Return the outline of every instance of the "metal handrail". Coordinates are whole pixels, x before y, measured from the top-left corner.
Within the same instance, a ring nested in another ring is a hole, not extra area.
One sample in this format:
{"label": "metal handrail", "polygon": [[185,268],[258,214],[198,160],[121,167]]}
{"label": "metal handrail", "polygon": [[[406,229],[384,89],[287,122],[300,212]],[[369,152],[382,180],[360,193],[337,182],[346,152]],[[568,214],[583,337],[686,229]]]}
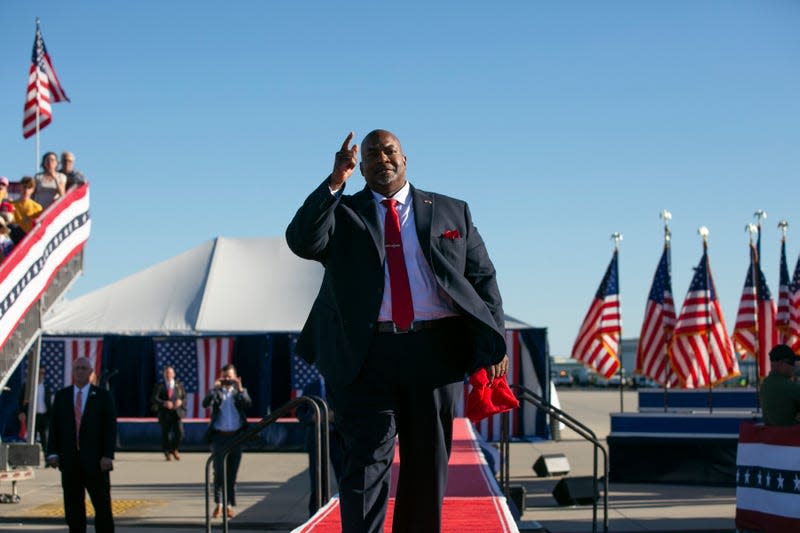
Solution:
{"label": "metal handrail", "polygon": [[[597,438],[595,433],[587,426],[568,414],[553,406],[543,398],[529,389],[517,384],[511,384],[509,388],[514,389],[519,400],[529,402],[542,409],[548,414],[566,425],[580,436],[593,444],[593,474],[595,495],[598,476],[598,448],[603,454],[603,532],[608,533],[608,453]],[[504,494],[509,498],[510,469],[509,416],[505,412],[501,420],[502,426],[500,452],[501,456],[500,481]],[[593,498],[593,512],[592,517],[593,523],[592,532],[597,533],[597,498]]]}
{"label": "metal handrail", "polygon": [[[227,509],[228,496],[227,491],[227,458],[231,451],[283,416],[289,415],[294,409],[303,404],[310,404],[314,414],[316,452],[314,458],[317,467],[315,480],[318,508],[322,506],[324,493],[325,502],[330,499],[329,460],[329,410],[325,401],[316,396],[302,396],[285,404],[242,432],[237,435],[220,450],[210,455],[206,462],[205,469],[205,516],[206,532],[211,533],[210,500],[210,468],[214,460],[221,455],[223,468],[222,477],[222,506],[223,510]],[[222,512],[222,519],[223,532],[228,533],[228,521],[227,512]]]}

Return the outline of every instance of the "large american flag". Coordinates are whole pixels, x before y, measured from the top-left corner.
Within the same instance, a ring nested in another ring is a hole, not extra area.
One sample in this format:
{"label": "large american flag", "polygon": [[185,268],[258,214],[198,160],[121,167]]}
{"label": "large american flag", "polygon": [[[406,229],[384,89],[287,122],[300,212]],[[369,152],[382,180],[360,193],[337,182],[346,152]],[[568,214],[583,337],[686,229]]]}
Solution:
{"label": "large american flag", "polygon": [[200,338],[161,339],[154,340],[155,354],[156,379],[162,379],[163,369],[167,366],[173,366],[176,372],[176,378],[183,383],[187,394],[185,405],[188,418],[207,417],[206,410],[202,408],[202,402],[205,396],[219,376],[222,367],[232,362],[234,338],[228,337],[204,337]]}
{"label": "large american flag", "polygon": [[734,355],[733,343],[728,335],[712,276],[705,243],[704,250],[699,265],[695,268],[695,272],[676,324],[669,350],[673,367],[682,385],[687,388],[693,388],[712,385],[739,374],[738,364]]}
{"label": "large american flag", "polygon": [[786,255],[785,235],[781,240],[781,248],[779,272],[779,288],[777,310],[776,327],[778,328],[779,342],[784,344],[788,337],[788,333],[790,317],[790,295],[789,286],[791,282],[789,275],[788,267]]}
{"label": "large american flag", "polygon": [[750,265],[747,272],[736,320],[733,336],[734,344],[737,351],[743,358],[749,355],[757,358],[759,378],[765,377],[769,372],[770,366],[768,352],[778,343],[778,333],[776,327],[776,307],[767,285],[765,277],[760,267],[758,252],[751,243],[750,248]]}
{"label": "large american flag", "polygon": [[789,320],[786,334],[784,342],[791,347],[796,354],[800,354],[800,257],[799,255],[794,271],[792,280],[788,287],[789,309]]}
{"label": "large american flag", "polygon": [[92,364],[96,376],[100,378],[102,367],[102,359],[103,341],[102,337],[83,338],[61,337],[50,337],[42,339],[40,366],[45,369],[45,383],[55,390],[72,385],[72,362],[79,357],[87,357]]}
{"label": "large american flag", "polygon": [[51,60],[49,56],[41,32],[39,22],[37,18],[35,38],[32,54],[32,62],[29,72],[29,80],[23,118],[23,137],[28,138],[37,132],[37,110],[38,112],[38,130],[44,129],[52,120],[51,101],[55,103],[69,100],[57,76]]}
{"label": "large american flag", "polygon": [[653,281],[646,306],[644,319],[637,349],[636,372],[661,384],[677,384],[676,377],[670,366],[668,354],[669,344],[675,324],[676,318],[671,284],[669,248],[669,243],[666,241],[662,255],[654,275]]}
{"label": "large american flag", "polygon": [[320,375],[316,365],[307,363],[304,359],[295,353],[295,348],[298,336],[292,335],[290,339],[291,362],[290,366],[291,398],[292,399],[302,396],[304,388],[310,383],[319,379]]}
{"label": "large american flag", "polygon": [[618,251],[615,249],[611,260],[579,331],[572,352],[571,357],[592,367],[600,374],[607,378],[613,376],[619,368],[618,349],[621,333],[621,320],[618,275]]}

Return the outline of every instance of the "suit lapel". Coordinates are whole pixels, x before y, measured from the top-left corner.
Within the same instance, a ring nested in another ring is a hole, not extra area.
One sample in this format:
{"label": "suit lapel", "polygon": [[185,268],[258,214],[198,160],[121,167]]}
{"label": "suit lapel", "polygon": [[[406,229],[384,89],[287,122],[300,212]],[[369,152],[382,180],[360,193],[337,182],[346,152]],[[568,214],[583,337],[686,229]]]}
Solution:
{"label": "suit lapel", "polygon": [[379,219],[377,205],[369,188],[365,187],[364,189],[353,196],[353,208],[362,219],[372,238],[377,250],[380,262],[383,263],[385,255],[384,242],[384,238]]}
{"label": "suit lapel", "polygon": [[431,194],[418,190],[411,185],[411,195],[413,203],[414,214],[416,230],[420,246],[429,264],[431,264],[431,228],[433,213],[433,197]]}

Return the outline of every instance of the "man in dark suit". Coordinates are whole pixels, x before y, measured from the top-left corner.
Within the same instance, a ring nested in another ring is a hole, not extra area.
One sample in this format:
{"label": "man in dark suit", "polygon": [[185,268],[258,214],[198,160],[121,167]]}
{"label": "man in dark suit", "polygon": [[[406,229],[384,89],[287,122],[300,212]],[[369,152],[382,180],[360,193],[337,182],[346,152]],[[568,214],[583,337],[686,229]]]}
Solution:
{"label": "man in dark suit", "polygon": [[[228,364],[222,368],[219,378],[203,400],[202,407],[213,409],[205,438],[210,444],[211,452],[216,453],[226,447],[247,425],[246,410],[253,403],[245,387],[244,388],[233,364]],[[214,499],[216,506],[212,516],[219,519],[222,512],[222,499],[223,482],[227,497],[227,506],[226,513],[228,518],[233,518],[235,514],[236,497],[235,486],[242,455],[241,447],[237,446],[228,454],[225,466],[227,477],[223,476],[223,461],[221,456],[217,456],[214,461]]]}
{"label": "man in dark suit", "polygon": [[289,247],[300,257],[320,261],[325,267],[324,279],[296,348],[307,361],[316,363],[324,376],[345,450],[345,464],[339,483],[343,532],[382,532],[387,506],[395,437],[399,435],[400,469],[393,523],[393,532],[439,532],[452,436],[452,418],[465,373],[486,366],[490,379],[504,375],[507,368],[503,311],[493,266],[465,202],[414,188],[406,181],[406,157],[396,136],[385,130],[374,130],[363,139],[360,169],[367,186],[350,197],[342,192],[357,163],[358,145],[350,146],[353,134],[349,134],[335,158],[333,171],[304,202],[286,230]]}
{"label": "man in dark suit", "polygon": [[[36,395],[35,418],[34,428],[27,427],[28,432],[34,431],[34,438],[38,435],[42,450],[46,453],[49,427],[49,418],[52,407],[52,391],[50,386],[45,382],[45,369],[40,367],[38,373],[37,391]],[[18,417],[21,423],[27,424],[28,416],[30,409],[28,392],[23,387],[23,395],[20,402],[20,406]]]}
{"label": "man in dark suit", "polygon": [[166,366],[163,372],[164,380],[158,383],[154,389],[152,399],[153,408],[157,413],[158,421],[161,429],[162,439],[162,450],[168,462],[173,456],[176,460],[180,460],[179,448],[184,435],[182,420],[186,413],[184,402],[186,397],[185,389],[182,383],[176,379],[174,367]]}
{"label": "man in dark suit", "polygon": [[90,384],[89,380],[93,370],[88,358],[78,358],[72,364],[73,385],[57,391],[53,403],[47,457],[47,465],[59,468],[61,472],[65,514],[70,533],[85,533],[86,527],[85,491],[89,493],[95,512],[95,531],[99,533],[109,533],[114,531],[114,526],[111,505],[109,472],[113,469],[113,462],[116,438],[116,415],[114,403],[108,391]]}

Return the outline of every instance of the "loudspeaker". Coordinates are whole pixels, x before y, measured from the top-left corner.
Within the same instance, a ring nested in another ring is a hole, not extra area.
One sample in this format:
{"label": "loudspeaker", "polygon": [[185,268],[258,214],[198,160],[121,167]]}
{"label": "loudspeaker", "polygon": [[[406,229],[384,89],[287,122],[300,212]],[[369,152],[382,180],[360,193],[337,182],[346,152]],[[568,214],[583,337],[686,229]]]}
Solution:
{"label": "loudspeaker", "polygon": [[534,472],[540,477],[565,475],[569,473],[570,467],[568,460],[564,454],[545,454],[540,456],[534,464],[533,467]]}
{"label": "loudspeaker", "polygon": [[509,493],[510,499],[517,509],[520,515],[524,514],[526,506],[526,488],[522,485],[511,485],[509,488]]}
{"label": "loudspeaker", "polygon": [[586,505],[594,503],[598,499],[597,482],[592,476],[581,476],[579,477],[566,477],[561,479],[555,487],[552,493],[558,504],[562,506],[579,505]]}

